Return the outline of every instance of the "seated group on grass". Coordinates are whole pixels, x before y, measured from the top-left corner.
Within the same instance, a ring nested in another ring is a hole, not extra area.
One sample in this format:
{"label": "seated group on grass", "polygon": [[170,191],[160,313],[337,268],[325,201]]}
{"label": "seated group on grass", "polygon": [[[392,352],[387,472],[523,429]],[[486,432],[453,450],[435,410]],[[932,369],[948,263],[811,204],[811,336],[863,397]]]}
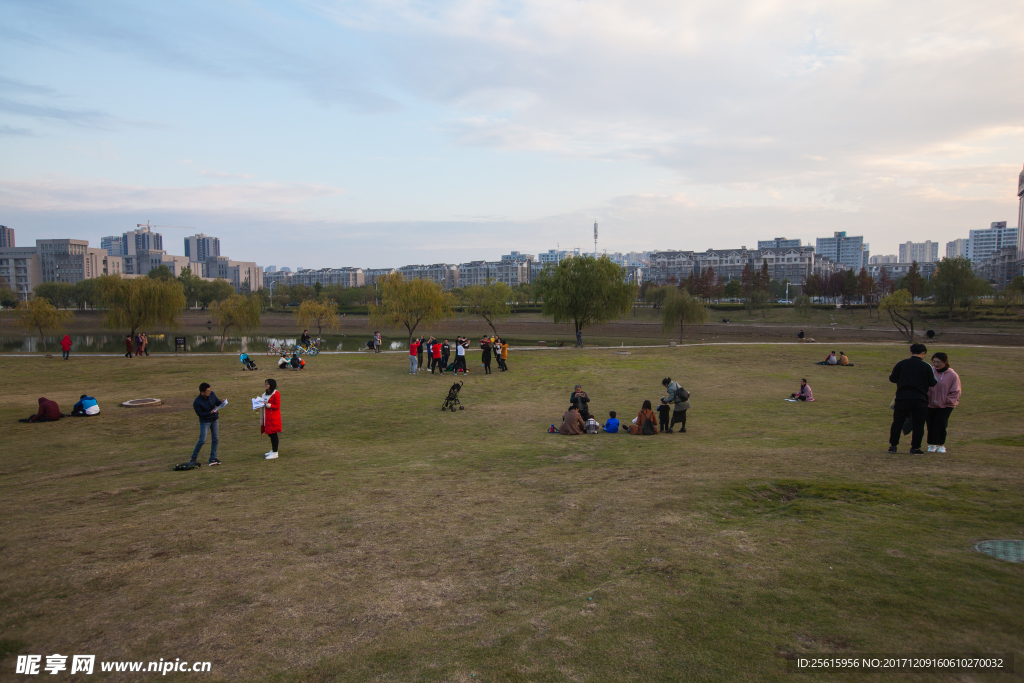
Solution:
{"label": "seated group on grass", "polygon": [[[590,398],[582,389],[580,385],[576,385],[570,399],[570,405],[562,417],[562,423],[557,432],[564,435],[575,435],[603,431],[607,433],[618,433],[620,428],[634,435],[652,435],[661,432],[673,433],[672,427],[677,423],[681,423],[680,432],[686,432],[686,412],[689,408],[689,393],[677,383],[666,377],[661,383],[668,389],[668,396],[661,398],[657,416],[654,411],[650,400],[645,400],[635,419],[629,425],[621,425],[614,410],[609,413],[609,418],[604,425],[598,424],[589,411]],[[676,410],[670,415],[673,406]]]}
{"label": "seated group on grass", "polygon": [[825,360],[817,363],[819,365],[829,365],[852,366],[849,359],[843,351],[839,351],[838,358],[835,351],[832,351],[829,356],[827,356]]}
{"label": "seated group on grass", "polygon": [[280,369],[287,369],[289,368],[299,370],[304,369],[305,362],[299,357],[297,352],[292,354],[291,358],[289,360],[287,353],[283,353],[277,364]]}
{"label": "seated group on grass", "polygon": [[24,423],[51,422],[57,421],[64,417],[81,417],[97,415],[100,411],[97,400],[87,395],[81,395],[80,400],[74,404],[71,414],[63,414],[55,401],[42,397],[38,399],[39,408],[37,413],[27,418],[18,420]]}

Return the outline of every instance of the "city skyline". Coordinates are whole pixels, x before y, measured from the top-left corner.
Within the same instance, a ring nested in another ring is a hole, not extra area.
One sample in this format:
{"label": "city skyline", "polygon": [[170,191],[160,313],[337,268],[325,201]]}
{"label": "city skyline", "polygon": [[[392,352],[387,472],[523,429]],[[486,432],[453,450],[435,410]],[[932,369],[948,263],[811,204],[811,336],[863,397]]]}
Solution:
{"label": "city skyline", "polygon": [[1014,183],[1024,155],[1024,131],[1016,117],[1024,100],[1016,65],[1024,49],[1015,32],[1024,6],[984,1],[965,14],[953,1],[932,3],[924,15],[910,7],[696,2],[685,6],[615,2],[555,2],[543,3],[280,3],[246,6],[199,3],[65,3],[59,13],[40,3],[10,2],[0,7],[4,37],[0,74],[0,129],[7,162],[0,171],[0,222],[38,239],[74,233],[93,243],[141,222],[191,226],[237,245],[237,257],[259,261],[267,252],[303,265],[457,262],[553,242],[590,252],[593,221],[601,223],[600,251],[673,248],[702,250],[782,235],[808,243],[839,231],[861,236],[877,253],[896,253],[891,236],[946,243],[994,221],[1011,220],[1018,207]]}

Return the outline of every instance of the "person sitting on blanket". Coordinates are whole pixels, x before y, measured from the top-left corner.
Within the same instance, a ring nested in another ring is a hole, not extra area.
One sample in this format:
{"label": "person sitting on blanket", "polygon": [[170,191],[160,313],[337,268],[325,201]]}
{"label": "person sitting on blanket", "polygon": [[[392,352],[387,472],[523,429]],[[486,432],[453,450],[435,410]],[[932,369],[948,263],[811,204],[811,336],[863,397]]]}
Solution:
{"label": "person sitting on blanket", "polygon": [[849,366],[853,364],[849,360],[846,354],[842,351],[839,352],[838,364],[842,366]]}
{"label": "person sitting on blanket", "polygon": [[813,402],[814,400],[812,391],[806,379],[802,379],[800,388],[798,393],[792,394],[790,398],[799,401]]}

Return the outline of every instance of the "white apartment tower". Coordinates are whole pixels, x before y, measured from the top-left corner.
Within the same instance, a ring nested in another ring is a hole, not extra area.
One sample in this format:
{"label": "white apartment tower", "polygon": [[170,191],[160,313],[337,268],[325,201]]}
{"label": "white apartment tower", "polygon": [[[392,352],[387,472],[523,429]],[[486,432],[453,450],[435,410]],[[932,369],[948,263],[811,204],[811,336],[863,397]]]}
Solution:
{"label": "white apartment tower", "polygon": [[990,229],[976,230],[971,230],[969,234],[969,257],[975,266],[989,258],[995,253],[1008,246],[1018,246],[1018,228],[1008,228],[1006,220],[992,223]]}
{"label": "white apartment tower", "polygon": [[221,256],[220,249],[219,238],[213,237],[201,233],[184,238],[184,254],[192,262],[206,262],[209,258]]}
{"label": "white apartment tower", "polygon": [[938,242],[927,241],[920,243],[909,242],[899,245],[899,263],[911,263],[915,261],[922,263],[933,262],[938,261]]}

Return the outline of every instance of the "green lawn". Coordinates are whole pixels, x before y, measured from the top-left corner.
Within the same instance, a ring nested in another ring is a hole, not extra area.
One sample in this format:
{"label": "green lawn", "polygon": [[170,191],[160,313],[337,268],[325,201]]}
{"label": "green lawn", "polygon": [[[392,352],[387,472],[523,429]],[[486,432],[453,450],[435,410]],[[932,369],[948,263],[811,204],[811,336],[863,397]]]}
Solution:
{"label": "green lawn", "polygon": [[[460,413],[439,411],[451,378],[409,375],[404,354],[320,355],[302,372],[242,372],[236,357],[0,358],[5,379],[0,408],[9,418],[0,468],[0,654],[0,680],[31,680],[14,674],[15,654],[96,654],[98,660],[210,660],[212,674],[169,674],[166,680],[377,681],[563,681],[1020,680],[1009,674],[792,673],[786,659],[806,653],[1015,653],[1024,669],[1024,565],[1001,562],[971,550],[977,540],[1024,538],[1020,348],[946,348],[964,383],[964,399],[952,415],[947,455],[910,456],[907,436],[896,457],[887,453],[891,366],[906,355],[905,346],[843,345],[855,368],[819,367],[820,346],[766,345],[631,349],[631,355],[567,349],[511,353],[510,372],[483,376],[472,354]],[[550,436],[577,381],[590,393],[594,412],[632,419],[644,399],[658,399],[667,373],[693,393],[687,434]],[[170,466],[188,459],[198,431],[191,403],[202,380],[231,403],[222,415],[220,467],[173,473]],[[248,404],[266,377],[276,377],[283,396],[281,458],[264,462],[269,444]],[[102,416],[40,425],[17,424],[45,394],[67,411],[82,392],[99,398]],[[121,400],[152,396],[165,399],[158,409],[120,409]],[[812,404],[786,403],[805,376],[818,400]]]}

